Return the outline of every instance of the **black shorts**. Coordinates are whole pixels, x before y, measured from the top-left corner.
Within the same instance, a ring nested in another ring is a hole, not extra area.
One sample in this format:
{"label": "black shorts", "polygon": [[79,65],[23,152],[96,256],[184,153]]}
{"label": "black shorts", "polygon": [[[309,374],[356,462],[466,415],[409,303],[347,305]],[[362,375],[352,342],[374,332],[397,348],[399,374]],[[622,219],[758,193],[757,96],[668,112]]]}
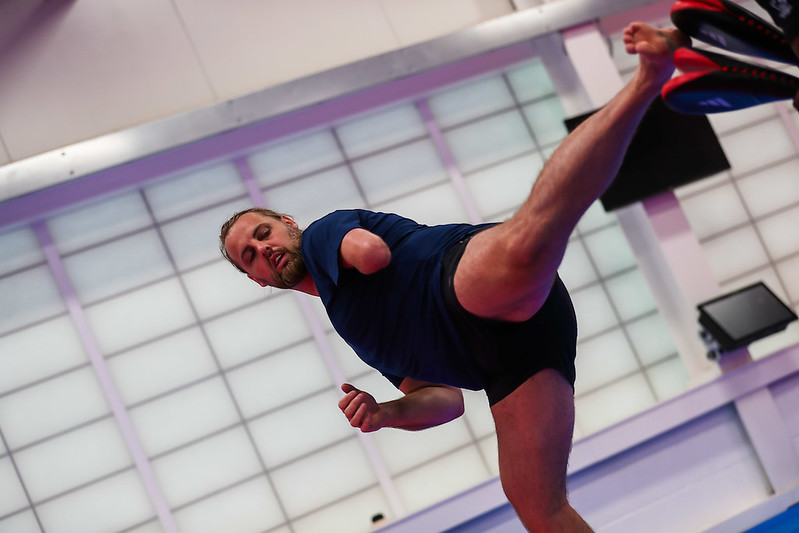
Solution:
{"label": "black shorts", "polygon": [[442,286],[444,302],[457,328],[472,348],[471,355],[481,368],[489,402],[492,406],[507,396],[537,372],[549,368],[559,371],[574,388],[575,378],[575,365],[577,330],[576,318],[570,297],[560,278],[556,277],[552,290],[541,309],[531,318],[524,322],[511,322],[478,317],[465,310],[457,300],[454,289],[454,274],[471,235],[450,248],[442,260]]}

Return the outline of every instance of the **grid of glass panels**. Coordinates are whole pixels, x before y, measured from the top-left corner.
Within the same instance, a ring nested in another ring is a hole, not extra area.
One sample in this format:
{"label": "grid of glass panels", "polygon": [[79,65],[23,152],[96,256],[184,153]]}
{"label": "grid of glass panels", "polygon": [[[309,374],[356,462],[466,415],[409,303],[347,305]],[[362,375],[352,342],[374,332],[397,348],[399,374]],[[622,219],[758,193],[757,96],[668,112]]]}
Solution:
{"label": "grid of glass panels", "polygon": [[[295,294],[261,289],[224,262],[217,250],[218,227],[231,213],[252,204],[234,160],[176,175],[51,216],[38,234],[29,226],[0,234],[0,290],[7,312],[0,319],[0,478],[0,531],[163,531],[153,503],[144,486],[87,355],[86,336],[100,352],[179,531],[367,531],[372,512],[395,517],[424,508],[498,474],[493,423],[483,393],[466,391],[467,414],[450,424],[419,433],[385,429],[368,437],[378,452],[376,460],[337,410],[338,386],[332,376],[337,373],[384,401],[399,393],[376,372],[365,366],[334,333],[317,301],[310,316]],[[471,211],[486,221],[507,219],[526,197],[540,168],[566,133],[560,102],[540,61],[534,60],[500,73],[481,77],[428,95],[427,103],[466,186],[466,207],[415,102],[405,102],[258,149],[244,158],[268,206],[294,215],[302,227],[332,209],[361,207],[401,213],[424,223],[467,222]],[[595,204],[573,234],[560,275],[572,292],[580,325],[577,394],[577,436],[588,434],[683,390],[686,375],[617,223]],[[51,239],[69,286],[56,282],[42,252],[41,232]],[[74,301],[89,330],[77,328],[64,298]],[[324,341],[314,337],[314,324],[322,324]]]}

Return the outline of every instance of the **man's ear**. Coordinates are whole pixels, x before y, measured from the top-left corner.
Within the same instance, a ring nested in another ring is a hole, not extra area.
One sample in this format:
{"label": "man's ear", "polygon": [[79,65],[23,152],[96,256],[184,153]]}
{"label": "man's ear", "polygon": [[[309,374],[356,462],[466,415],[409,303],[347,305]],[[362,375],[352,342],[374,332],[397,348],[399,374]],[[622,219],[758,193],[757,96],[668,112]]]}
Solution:
{"label": "man's ear", "polygon": [[248,274],[247,277],[262,287],[266,287],[268,286],[267,283],[257,279],[252,276]]}
{"label": "man's ear", "polygon": [[288,216],[284,215],[281,216],[281,221],[286,224],[295,228],[298,228],[298,223]]}

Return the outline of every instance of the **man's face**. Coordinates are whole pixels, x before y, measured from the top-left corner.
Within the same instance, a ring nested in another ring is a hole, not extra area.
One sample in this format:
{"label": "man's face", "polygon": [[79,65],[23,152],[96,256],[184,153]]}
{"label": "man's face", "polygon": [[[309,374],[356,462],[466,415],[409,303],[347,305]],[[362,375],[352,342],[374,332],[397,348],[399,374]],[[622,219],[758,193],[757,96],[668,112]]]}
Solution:
{"label": "man's face", "polygon": [[298,229],[296,222],[287,217],[273,218],[257,213],[246,213],[239,218],[231,228],[225,240],[225,249],[234,263],[247,272],[248,276],[262,286],[272,286],[278,288],[291,288],[301,281],[307,273],[300,252],[300,248],[302,231]]}

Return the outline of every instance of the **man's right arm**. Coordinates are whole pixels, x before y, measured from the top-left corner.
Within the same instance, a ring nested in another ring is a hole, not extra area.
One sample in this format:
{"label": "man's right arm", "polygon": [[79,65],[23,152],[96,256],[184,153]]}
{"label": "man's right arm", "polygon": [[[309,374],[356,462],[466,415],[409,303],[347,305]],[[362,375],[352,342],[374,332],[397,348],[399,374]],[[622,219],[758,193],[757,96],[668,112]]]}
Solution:
{"label": "man's right arm", "polygon": [[363,228],[354,228],[347,233],[342,240],[340,247],[341,266],[345,268],[354,268],[363,274],[373,274],[389,265],[391,258],[391,251],[383,239],[377,235]]}

